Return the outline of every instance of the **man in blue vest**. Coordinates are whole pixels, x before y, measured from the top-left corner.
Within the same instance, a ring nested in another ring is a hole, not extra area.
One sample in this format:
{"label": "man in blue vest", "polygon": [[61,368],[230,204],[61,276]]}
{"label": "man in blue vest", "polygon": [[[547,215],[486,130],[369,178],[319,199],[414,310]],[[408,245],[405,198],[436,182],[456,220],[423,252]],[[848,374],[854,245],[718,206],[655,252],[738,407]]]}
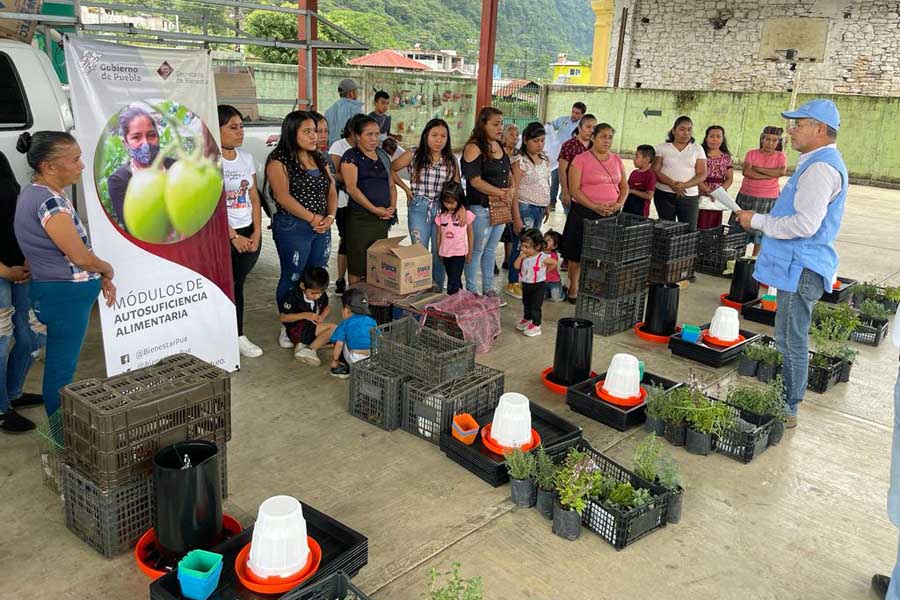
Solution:
{"label": "man in blue vest", "polygon": [[752,211],[738,211],[737,216],[743,229],[761,231],[764,235],[762,248],[756,263],[754,278],[778,289],[775,330],[776,344],[783,357],[783,372],[786,400],[789,410],[786,427],[796,427],[798,408],[806,390],[808,375],[808,336],[813,305],[835,281],[839,257],[833,245],[842,221],[848,187],[848,173],[835,143],[840,124],[839,110],[831,100],[817,99],[804,104],[794,111],[781,113],[783,117],[790,120],[788,130],[793,148],[801,153],[795,170],[769,214],[756,214]]}

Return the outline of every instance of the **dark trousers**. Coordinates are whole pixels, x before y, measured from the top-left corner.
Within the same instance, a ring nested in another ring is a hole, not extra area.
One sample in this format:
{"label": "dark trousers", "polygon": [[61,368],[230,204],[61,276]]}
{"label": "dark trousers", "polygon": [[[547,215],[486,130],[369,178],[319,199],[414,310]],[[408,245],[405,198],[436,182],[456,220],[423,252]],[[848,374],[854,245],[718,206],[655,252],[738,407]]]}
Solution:
{"label": "dark trousers", "polygon": [[521,283],[522,291],[522,300],[524,312],[523,319],[530,321],[536,326],[540,326],[542,321],[542,307],[546,293],[546,282],[532,283],[525,283]]}
{"label": "dark trousers", "polygon": [[[237,327],[239,336],[243,335],[244,291],[244,284],[247,277],[255,265],[259,257],[261,248],[261,241],[260,245],[255,252],[250,252],[240,253],[236,251],[233,245],[231,245],[231,254],[234,288],[235,304],[237,319]],[[240,235],[249,238],[253,232],[253,225],[247,227],[234,230]]]}
{"label": "dark trousers", "polygon": [[667,192],[657,189],[654,193],[654,202],[659,218],[665,220],[689,223],[692,231],[696,230],[699,211],[699,196],[678,196],[673,193]]}
{"label": "dark trousers", "polygon": [[462,277],[466,264],[466,256],[454,256],[452,257],[441,257],[447,276],[447,294],[450,295],[454,294],[462,288]]}
{"label": "dark trousers", "polygon": [[626,199],[622,212],[639,216],[648,216],[645,213],[645,205],[649,210],[649,202],[643,198],[637,196],[633,194],[629,194]]}

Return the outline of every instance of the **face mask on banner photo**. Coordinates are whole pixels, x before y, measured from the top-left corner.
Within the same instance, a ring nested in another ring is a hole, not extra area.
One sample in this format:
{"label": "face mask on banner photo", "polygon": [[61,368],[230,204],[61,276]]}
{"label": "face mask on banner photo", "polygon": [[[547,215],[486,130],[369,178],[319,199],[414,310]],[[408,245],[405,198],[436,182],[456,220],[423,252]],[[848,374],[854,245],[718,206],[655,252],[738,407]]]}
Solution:
{"label": "face mask on banner photo", "polygon": [[144,141],[138,148],[129,148],[129,152],[133,160],[138,164],[144,166],[148,166],[155,160],[159,153],[160,149],[160,145],[152,145]]}

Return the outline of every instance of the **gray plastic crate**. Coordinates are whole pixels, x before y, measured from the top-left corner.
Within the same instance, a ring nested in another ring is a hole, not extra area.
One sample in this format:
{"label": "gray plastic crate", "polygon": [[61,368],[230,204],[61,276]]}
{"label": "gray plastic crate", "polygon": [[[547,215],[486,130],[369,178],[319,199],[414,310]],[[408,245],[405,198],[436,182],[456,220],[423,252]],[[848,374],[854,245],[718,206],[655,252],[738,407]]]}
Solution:
{"label": "gray plastic crate", "polygon": [[353,364],[351,368],[348,409],[350,414],[367,422],[388,431],[396,430],[401,425],[402,393],[403,383],[409,379],[408,375],[398,373],[390,368],[381,365],[375,360],[371,358]]}
{"label": "gray plastic crate", "polygon": [[475,366],[475,345],[428,328],[422,328],[414,319],[407,317],[372,329],[372,353],[378,363],[400,373],[434,382],[443,383],[462,376],[472,371]]}

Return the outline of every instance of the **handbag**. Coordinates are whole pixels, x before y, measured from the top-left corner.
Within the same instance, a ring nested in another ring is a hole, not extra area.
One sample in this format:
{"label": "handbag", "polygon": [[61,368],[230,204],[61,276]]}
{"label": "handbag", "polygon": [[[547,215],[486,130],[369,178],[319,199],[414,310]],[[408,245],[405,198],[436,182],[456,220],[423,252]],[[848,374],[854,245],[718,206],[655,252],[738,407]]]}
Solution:
{"label": "handbag", "polygon": [[500,196],[488,196],[489,221],[491,226],[508,224],[513,222],[513,218],[511,206],[504,201]]}

